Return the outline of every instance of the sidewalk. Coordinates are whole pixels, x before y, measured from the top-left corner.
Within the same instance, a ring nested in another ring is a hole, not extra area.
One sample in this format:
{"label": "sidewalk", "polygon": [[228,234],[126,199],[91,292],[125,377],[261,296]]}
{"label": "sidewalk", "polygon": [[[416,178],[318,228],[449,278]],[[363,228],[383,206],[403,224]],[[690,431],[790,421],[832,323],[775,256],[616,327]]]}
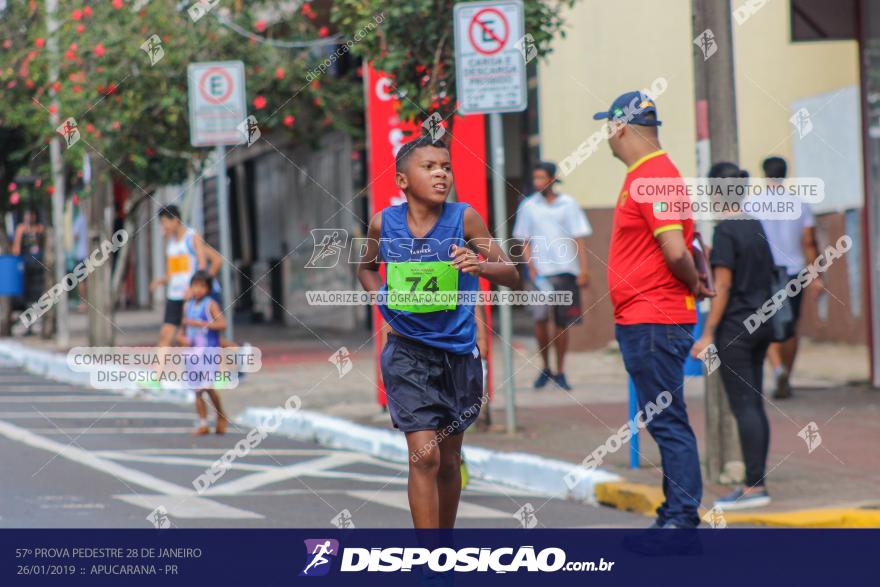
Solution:
{"label": "sidewalk", "polygon": [[[880,393],[868,387],[867,348],[803,342],[793,381],[794,399],[766,401],[772,431],[767,483],[774,501],[770,507],[753,511],[758,514],[825,508],[880,506],[880,454],[875,448],[880,435]],[[514,341],[514,359],[518,430],[513,436],[505,433],[504,395],[497,394],[490,407],[494,425],[489,431],[469,431],[466,444],[495,450],[522,452],[577,464],[628,420],[626,377],[619,353],[615,349],[570,354],[566,370],[573,392],[547,388],[537,393],[530,388],[540,364],[532,339],[522,338]],[[263,370],[248,376],[239,389],[222,392],[225,405],[234,416],[248,408],[281,406],[293,394],[299,395],[304,409],[387,430],[391,428],[389,419],[376,402],[374,342],[364,333],[349,335],[320,333],[320,341],[312,333],[271,325],[236,325],[236,338],[262,349]],[[649,511],[661,485],[658,450],[647,432],[641,434],[642,469],[629,470],[629,445],[606,457],[600,468],[640,485],[618,488],[599,496],[620,506]],[[121,312],[116,315],[118,345],[154,344],[160,315],[155,312]],[[689,412],[702,452],[704,432],[702,378],[692,378],[685,383]],[[71,314],[71,347],[85,344],[85,315]],[[810,422],[817,424],[822,443],[810,453],[805,441],[797,434]],[[349,350],[352,370],[342,375],[329,359],[343,345]],[[706,485],[703,503],[707,506],[730,489],[724,486]],[[30,346],[56,351],[51,342],[32,337],[15,339]],[[495,354],[496,389],[502,367],[500,353]],[[750,517],[748,523],[764,523]]]}

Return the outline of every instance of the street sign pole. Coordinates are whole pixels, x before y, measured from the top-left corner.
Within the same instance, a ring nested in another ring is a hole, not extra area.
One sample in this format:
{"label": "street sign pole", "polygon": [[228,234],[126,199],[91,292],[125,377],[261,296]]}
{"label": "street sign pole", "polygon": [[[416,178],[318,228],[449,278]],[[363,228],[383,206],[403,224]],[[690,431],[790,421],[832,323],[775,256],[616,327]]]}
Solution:
{"label": "street sign pole", "polygon": [[[490,129],[490,143],[492,152],[491,163],[493,171],[493,207],[496,220],[495,235],[502,243],[506,243],[509,237],[508,230],[505,184],[505,161],[502,120],[500,113],[489,113]],[[505,343],[503,347],[504,371],[506,375],[504,382],[506,425],[508,434],[516,433],[516,413],[512,342],[512,313],[510,305],[502,304],[499,309],[500,333],[502,339]],[[510,289],[500,285],[499,290],[503,292]]]}
{"label": "street sign pole", "polygon": [[188,85],[190,136],[191,144],[196,147],[213,146],[216,159],[216,189],[219,232],[219,251],[223,259],[220,276],[223,293],[224,313],[227,319],[226,338],[230,341],[234,340],[233,313],[233,293],[231,276],[232,250],[231,244],[229,202],[226,167],[226,145],[250,143],[252,125],[247,115],[244,66],[241,61],[191,63],[188,67]]}
{"label": "street sign pole", "polygon": [[216,160],[217,201],[220,242],[220,252],[225,261],[221,266],[221,282],[223,293],[224,314],[227,315],[226,337],[229,342],[234,340],[233,331],[231,271],[230,266],[232,255],[231,244],[227,178],[225,157],[227,148],[223,145],[218,145],[215,150]]}
{"label": "street sign pole", "polygon": [[[732,14],[727,3],[721,3],[710,0],[693,0],[693,32],[698,39],[707,31],[711,31],[711,41],[716,47],[717,54],[708,62],[699,44],[693,47],[694,83],[697,103],[702,102],[709,105],[706,120],[707,128],[702,129],[708,138],[708,160],[739,162],[733,46],[733,31]],[[704,454],[707,478],[714,482],[722,480],[726,474],[740,469],[742,460],[736,422],[730,407],[719,371],[704,376],[705,420],[706,437]]]}
{"label": "street sign pole", "polygon": [[[453,11],[456,63],[456,76],[460,114],[488,114],[490,127],[491,168],[493,173],[493,207],[495,222],[495,237],[505,244],[509,238],[506,192],[505,156],[501,112],[521,112],[527,108],[526,61],[518,45],[525,39],[523,5],[521,0],[495,0],[456,4]],[[506,427],[509,434],[516,433],[516,414],[512,340],[512,310],[508,304],[499,307],[500,337],[504,350],[504,368],[506,375],[503,386],[505,397]],[[498,287],[503,292],[510,288]]]}

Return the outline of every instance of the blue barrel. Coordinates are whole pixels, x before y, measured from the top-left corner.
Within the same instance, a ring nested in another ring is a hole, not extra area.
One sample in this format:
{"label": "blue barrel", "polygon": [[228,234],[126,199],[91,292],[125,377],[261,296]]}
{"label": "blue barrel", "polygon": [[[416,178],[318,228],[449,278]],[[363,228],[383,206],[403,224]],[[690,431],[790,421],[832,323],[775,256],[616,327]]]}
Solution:
{"label": "blue barrel", "polygon": [[0,255],[0,296],[19,296],[23,295],[24,275],[24,264],[20,256],[12,255]]}

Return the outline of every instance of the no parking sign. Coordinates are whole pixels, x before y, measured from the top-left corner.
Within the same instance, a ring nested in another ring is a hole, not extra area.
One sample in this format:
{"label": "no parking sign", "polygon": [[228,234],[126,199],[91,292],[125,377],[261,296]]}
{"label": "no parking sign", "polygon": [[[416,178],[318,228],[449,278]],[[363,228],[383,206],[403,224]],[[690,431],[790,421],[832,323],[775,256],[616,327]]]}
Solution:
{"label": "no parking sign", "polygon": [[526,60],[517,45],[524,36],[523,6],[521,0],[503,0],[505,1],[461,3],[454,6],[456,64],[456,78],[460,112],[464,114],[523,111],[527,105],[526,82]]}

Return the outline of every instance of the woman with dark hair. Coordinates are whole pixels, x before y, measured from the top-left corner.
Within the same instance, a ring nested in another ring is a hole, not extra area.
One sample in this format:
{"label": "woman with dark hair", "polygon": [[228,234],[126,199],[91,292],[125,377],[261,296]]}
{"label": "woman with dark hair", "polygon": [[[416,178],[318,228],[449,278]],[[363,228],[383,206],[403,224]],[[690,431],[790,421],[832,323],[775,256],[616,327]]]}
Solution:
{"label": "woman with dark hair", "polygon": [[[762,325],[750,335],[744,321],[770,297],[773,284],[774,261],[759,219],[736,213],[726,218],[715,226],[710,260],[717,296],[713,299],[703,334],[693,347],[691,353],[695,357],[713,344],[717,350],[722,380],[733,413],[736,419],[746,471],[745,485],[716,501],[715,505],[725,510],[743,509],[768,505],[770,501],[765,485],[765,470],[769,444],[769,423],[764,409],[762,387],[763,364],[772,336],[769,324]],[[726,181],[747,178],[748,174],[733,163],[716,163],[709,172],[710,181],[723,188]]]}
{"label": "woman with dark hair", "polygon": [[[21,221],[17,226],[14,235],[11,254],[21,256],[24,266],[24,299],[25,305],[29,305],[37,301],[44,292],[45,286],[45,267],[42,261],[45,236],[45,226],[41,223],[37,211],[28,209],[24,211]],[[26,331],[27,335],[31,333],[31,325],[29,324]]]}

